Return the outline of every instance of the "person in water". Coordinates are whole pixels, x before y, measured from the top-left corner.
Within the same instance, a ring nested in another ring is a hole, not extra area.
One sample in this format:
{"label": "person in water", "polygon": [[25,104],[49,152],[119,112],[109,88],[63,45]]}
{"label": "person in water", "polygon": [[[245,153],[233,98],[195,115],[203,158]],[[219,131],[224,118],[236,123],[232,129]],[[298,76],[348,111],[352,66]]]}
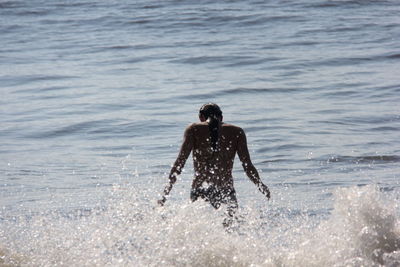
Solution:
{"label": "person in water", "polygon": [[238,207],[236,195],[233,183],[232,171],[236,152],[242,164],[243,168],[249,178],[268,199],[270,198],[270,192],[267,186],[263,184],[256,169],[251,161],[247,145],[246,136],[242,128],[229,124],[223,122],[222,112],[218,105],[213,103],[209,103],[204,105],[200,108],[199,115],[200,122],[189,125],[184,132],[184,139],[180,151],[176,160],[171,169],[169,176],[169,184],[165,187],[163,198],[157,202],[161,205],[164,205],[166,199],[183,168],[188,157],[192,151],[195,173],[190,196],[191,200],[195,201],[200,198],[210,203],[214,208],[218,209],[223,204],[227,204],[229,216],[233,216]]}

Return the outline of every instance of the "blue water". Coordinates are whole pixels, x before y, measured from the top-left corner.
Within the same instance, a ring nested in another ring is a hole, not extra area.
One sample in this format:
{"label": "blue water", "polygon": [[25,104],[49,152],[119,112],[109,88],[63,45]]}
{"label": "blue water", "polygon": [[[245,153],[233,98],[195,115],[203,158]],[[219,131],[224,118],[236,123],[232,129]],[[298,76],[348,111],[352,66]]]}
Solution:
{"label": "blue water", "polygon": [[[398,208],[400,161],[400,6],[398,1],[349,0],[249,1],[63,1],[33,0],[29,1],[0,1],[0,206],[0,264],[35,266],[67,265],[176,266],[247,266],[253,264],[264,266],[352,266],[400,263],[397,241],[400,237]],[[199,204],[189,205],[188,198],[193,171],[190,158],[164,209],[153,209],[167,180],[167,173],[177,154],[185,126],[196,121],[199,107],[206,102],[217,102],[222,109],[225,121],[241,126],[246,131],[252,159],[272,193],[272,200],[268,202],[245,176],[237,159],[234,171],[235,183],[244,224],[238,232],[243,238],[221,232],[218,214]],[[395,241],[385,246],[370,237],[362,238],[367,228],[378,237],[389,236]],[[322,246],[315,238],[324,234],[328,245]],[[348,226],[343,233],[329,231]],[[316,260],[308,254],[318,248]],[[366,214],[374,219],[362,219],[360,214]],[[222,240],[218,244],[208,245],[214,239]],[[348,243],[336,243],[337,236]],[[199,231],[206,237],[197,241]],[[267,246],[263,241],[267,236],[271,241]],[[372,249],[369,243],[382,245]],[[318,244],[308,248],[307,243]]]}

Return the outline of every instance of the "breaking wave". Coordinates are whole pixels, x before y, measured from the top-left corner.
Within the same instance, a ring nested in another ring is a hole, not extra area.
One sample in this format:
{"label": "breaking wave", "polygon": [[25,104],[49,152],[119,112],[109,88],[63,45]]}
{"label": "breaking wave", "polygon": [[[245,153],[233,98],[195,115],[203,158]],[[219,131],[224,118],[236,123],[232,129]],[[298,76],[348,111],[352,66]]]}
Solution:
{"label": "breaking wave", "polygon": [[239,217],[230,229],[224,228],[222,222],[224,218],[223,212],[214,210],[206,203],[170,202],[164,207],[155,207],[153,201],[143,197],[138,190],[131,188],[117,191],[106,208],[76,211],[68,214],[57,212],[20,217],[10,217],[2,216],[0,245],[0,266],[185,266],[379,266],[398,266],[400,262],[400,231],[397,198],[394,193],[383,192],[376,186],[370,185],[362,187],[339,188],[335,190],[333,208],[329,215],[322,217],[311,216],[301,212],[296,215],[290,215],[272,205],[269,211],[260,211],[246,207],[241,208]]}

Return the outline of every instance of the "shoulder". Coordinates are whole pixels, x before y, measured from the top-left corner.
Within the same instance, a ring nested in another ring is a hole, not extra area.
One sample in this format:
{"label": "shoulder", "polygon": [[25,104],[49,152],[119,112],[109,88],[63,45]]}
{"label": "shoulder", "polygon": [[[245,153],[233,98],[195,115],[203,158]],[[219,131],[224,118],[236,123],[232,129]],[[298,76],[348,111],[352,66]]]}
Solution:
{"label": "shoulder", "polygon": [[188,125],[186,129],[195,130],[208,129],[209,127],[208,123],[206,122],[194,122],[196,123],[192,123]]}
{"label": "shoulder", "polygon": [[200,128],[207,127],[207,124],[203,123],[193,123],[189,124],[186,128],[186,130],[195,130]]}
{"label": "shoulder", "polygon": [[232,124],[227,123],[223,123],[222,126],[225,129],[231,132],[239,134],[244,134],[244,130],[240,127]]}
{"label": "shoulder", "polygon": [[185,134],[192,134],[203,128],[207,128],[208,130],[208,128],[207,124],[201,123],[192,123],[188,125],[185,130]]}

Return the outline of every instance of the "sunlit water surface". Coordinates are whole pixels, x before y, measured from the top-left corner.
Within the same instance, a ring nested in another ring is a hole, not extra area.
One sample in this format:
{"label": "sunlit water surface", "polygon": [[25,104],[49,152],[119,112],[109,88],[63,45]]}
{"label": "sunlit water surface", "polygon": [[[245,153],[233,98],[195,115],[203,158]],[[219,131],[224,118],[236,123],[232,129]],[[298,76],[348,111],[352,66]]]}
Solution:
{"label": "sunlit water surface", "polygon": [[[361,266],[400,266],[399,190],[400,133],[400,6],[398,1],[349,0],[251,1],[63,1],[33,0],[29,1],[0,1],[0,205],[0,265],[9,266]],[[239,162],[235,162],[234,179],[240,206],[236,223],[229,230],[223,227],[224,212],[211,209],[207,203],[189,203],[189,192],[193,172],[190,158],[165,207],[155,205],[167,181],[167,174],[178,152],[184,128],[196,120],[199,107],[210,100],[222,107],[225,121],[241,126],[246,132],[252,159],[273,195],[269,203],[244,175]]]}

